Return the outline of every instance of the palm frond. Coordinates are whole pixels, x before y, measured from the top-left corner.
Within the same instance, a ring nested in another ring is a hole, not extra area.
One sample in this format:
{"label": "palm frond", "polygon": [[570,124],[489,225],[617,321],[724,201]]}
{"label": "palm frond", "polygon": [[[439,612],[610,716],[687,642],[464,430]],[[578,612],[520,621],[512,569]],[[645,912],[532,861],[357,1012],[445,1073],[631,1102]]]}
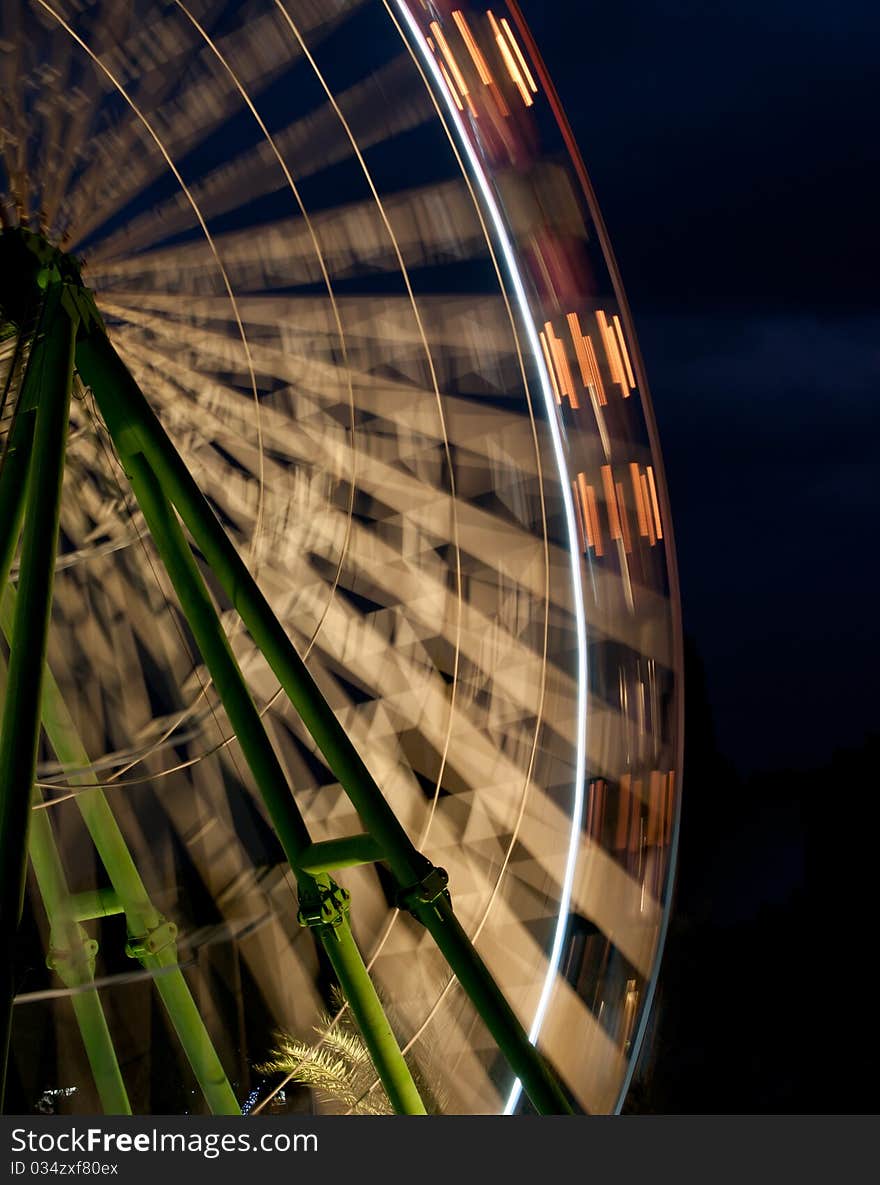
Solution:
{"label": "palm frond", "polygon": [[[267,1061],[254,1067],[260,1074],[283,1073],[290,1076],[291,1081],[307,1086],[316,1091],[323,1102],[359,1114],[388,1114],[393,1112],[384,1090],[368,1091],[369,1079],[373,1072],[372,1063],[365,1045],[358,1034],[331,1030],[318,1045],[310,1046],[286,1033],[276,1033],[276,1047]],[[321,1035],[331,1022],[328,1016],[324,1021],[324,1028],[316,1029]]]}
{"label": "palm frond", "polygon": [[[393,1109],[383,1086],[378,1080],[372,1058],[341,991],[336,986],[331,990],[330,1001],[335,1016],[325,1012],[315,1028],[319,1040],[310,1046],[286,1032],[275,1033],[276,1045],[265,1062],[255,1067],[258,1073],[285,1073],[292,1081],[314,1089],[323,1104],[355,1114],[393,1114]],[[417,1087],[432,1111],[442,1111],[446,1093],[427,1081],[421,1067],[415,1064],[413,1074]],[[393,1024],[393,1010],[383,1001]]]}
{"label": "palm frond", "polygon": [[306,1084],[329,1090],[345,1086],[349,1077],[349,1068],[345,1061],[324,1047],[312,1047],[292,1039],[283,1042],[283,1047],[275,1051],[269,1061],[255,1068],[261,1073],[277,1073],[294,1074],[295,1079]]}
{"label": "palm frond", "polygon": [[323,1047],[333,1050],[347,1061],[353,1067],[359,1067],[366,1063],[372,1065],[368,1049],[359,1033],[346,1030],[339,1023],[328,1030],[316,1026],[316,1031],[323,1036]]}

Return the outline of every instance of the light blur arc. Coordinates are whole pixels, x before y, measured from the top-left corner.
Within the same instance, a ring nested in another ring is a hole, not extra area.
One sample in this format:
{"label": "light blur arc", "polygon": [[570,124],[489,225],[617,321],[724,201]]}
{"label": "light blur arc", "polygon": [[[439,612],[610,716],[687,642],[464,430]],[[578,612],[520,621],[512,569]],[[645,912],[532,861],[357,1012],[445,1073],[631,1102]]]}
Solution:
{"label": "light blur arc", "polygon": [[[670,906],[679,821],[681,760],[681,631],[672,525],[657,434],[637,341],[605,229],[564,114],[516,4],[405,0],[97,1],[14,0],[0,12],[0,86],[6,135],[0,146],[2,236],[28,228],[78,255],[111,339],[413,843],[448,874],[456,917],[580,1113],[619,1111],[646,1033]],[[85,821],[92,803],[103,801],[156,909],[177,926],[177,960],[244,1114],[384,1112],[388,1099],[367,1059],[338,1093],[315,1085],[310,1067],[357,1048],[358,1034],[309,932],[296,925],[296,889],[235,735],[138,509],[91,392],[75,378],[47,659],[51,709],[39,756],[32,816],[54,841],[75,891],[97,901],[108,875]],[[341,868],[354,935],[429,1111],[472,1114],[529,1112],[530,1104],[479,1014],[428,936],[401,910],[383,862]],[[99,945],[94,979],[136,1111],[173,1113],[207,1106],[153,981],[126,958],[123,918],[107,913],[82,923]],[[339,839],[362,830],[359,817],[198,549],[193,553],[312,841]],[[93,988],[64,986],[38,957],[15,1002],[12,1053],[17,1105],[95,1114],[100,1102],[71,1004]],[[0,294],[0,467],[30,345],[28,328],[7,317]],[[34,951],[48,944],[46,902],[32,877],[22,926]],[[13,559],[10,589],[0,590],[0,701],[20,565]],[[64,1080],[77,1090],[42,1101],[40,1082]]]}

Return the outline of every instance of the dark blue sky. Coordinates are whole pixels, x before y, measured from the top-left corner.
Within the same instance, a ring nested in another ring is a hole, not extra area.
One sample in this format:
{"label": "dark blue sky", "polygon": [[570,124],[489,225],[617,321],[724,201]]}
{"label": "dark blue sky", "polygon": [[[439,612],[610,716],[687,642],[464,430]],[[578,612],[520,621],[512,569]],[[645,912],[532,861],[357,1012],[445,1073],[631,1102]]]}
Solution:
{"label": "dark blue sky", "polygon": [[639,332],[661,433],[677,537],[686,627],[705,664],[709,697],[721,750],[743,771],[822,764],[838,746],[857,745],[876,724],[879,619],[877,615],[880,427],[880,237],[877,232],[880,160],[876,48],[880,40],[880,6],[848,0],[830,5],[779,0],[726,2],[621,0],[613,5],[524,3],[524,9],[574,127],[614,244]]}

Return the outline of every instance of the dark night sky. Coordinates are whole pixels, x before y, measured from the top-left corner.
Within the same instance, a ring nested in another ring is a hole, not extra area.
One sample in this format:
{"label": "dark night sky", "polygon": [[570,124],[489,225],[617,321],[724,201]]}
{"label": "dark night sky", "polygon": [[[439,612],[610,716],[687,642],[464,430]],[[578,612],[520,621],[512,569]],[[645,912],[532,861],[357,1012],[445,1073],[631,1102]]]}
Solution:
{"label": "dark night sky", "polygon": [[880,768],[878,590],[880,328],[880,137],[878,131],[880,5],[852,0],[823,5],[811,0],[624,0],[602,5],[521,1],[573,125],[618,257],[651,384],[670,490],[681,578],[686,638],[697,660],[688,670],[682,830],[675,905],[661,970],[653,1031],[626,1107],[633,1112],[880,1112],[876,1070],[880,1042],[860,985],[866,980],[865,936],[874,933]]}
{"label": "dark night sky", "polygon": [[708,693],[721,750],[743,773],[824,762],[837,746],[859,744],[876,722],[878,641],[876,536],[880,503],[875,465],[880,449],[880,340],[878,203],[880,168],[876,47],[880,38],[880,7],[850,0],[831,5],[791,0],[671,0],[621,0],[611,6],[531,2],[523,6],[575,130],[618,256],[646,362],[666,461],[681,572],[685,625],[706,667]]}

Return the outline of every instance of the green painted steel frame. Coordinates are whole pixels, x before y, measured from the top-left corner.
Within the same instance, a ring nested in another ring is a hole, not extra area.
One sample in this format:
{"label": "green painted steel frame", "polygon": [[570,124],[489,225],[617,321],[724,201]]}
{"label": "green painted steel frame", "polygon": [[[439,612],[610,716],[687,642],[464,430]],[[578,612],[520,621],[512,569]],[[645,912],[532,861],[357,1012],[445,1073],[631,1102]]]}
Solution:
{"label": "green painted steel frame", "polygon": [[546,1114],[571,1114],[572,1108],[554,1074],[528,1036],[456,917],[439,871],[415,848],[405,831],[236,550],[137,385],[100,326],[91,321],[89,330],[78,337],[76,359],[81,379],[90,386],[124,464],[140,453],[178,514],[357,811],[366,830],[377,843],[397,883],[402,904],[428,929],[539,1112]]}
{"label": "green painted steel frame", "polygon": [[[137,947],[137,958],[146,969],[156,973],[154,983],[205,1098],[213,1114],[239,1115],[240,1108],[185,979],[177,964],[176,946],[172,941],[153,953],[148,949],[145,939],[162,930],[166,922],[152,902],[102,789],[88,787],[96,780],[93,774],[74,775],[81,788],[74,799],[113,888],[73,896],[72,905],[76,921],[83,921],[120,912],[126,915],[127,932]],[[49,664],[45,664],[42,688],[42,724],[49,743],[60,763],[74,769],[86,769],[91,762]],[[9,584],[0,600],[0,627],[9,639],[12,633],[16,593]]]}
{"label": "green painted steel frame", "polygon": [[11,1022],[15,941],[22,913],[25,884],[31,801],[40,729],[41,687],[51,606],[78,316],[61,307],[65,301],[65,286],[59,282],[48,287],[22,386],[16,426],[32,440],[31,453],[16,453],[11,477],[4,463],[0,503],[10,513],[0,526],[0,578],[5,580],[24,519],[19,576],[20,597],[17,604],[0,733],[0,941],[2,945],[4,988],[2,992],[0,1098],[4,1091]]}
{"label": "green painted steel frame", "polygon": [[[125,366],[112,347],[90,296],[67,267],[64,284],[56,273],[49,285],[22,392],[20,408],[0,474],[0,590],[5,587],[22,520],[24,532],[9,679],[18,694],[6,696],[0,745],[0,852],[3,862],[0,914],[5,953],[11,954],[21,909],[30,796],[11,793],[11,786],[33,785],[41,711],[41,689],[57,534],[73,361],[96,399],[134,491],[299,885],[301,922],[314,926],[339,980],[393,1106],[400,1112],[424,1114],[424,1107],[353,938],[347,918],[348,897],[327,875],[332,869],[379,860],[386,862],[399,889],[398,901],[428,929],[540,1113],[563,1114],[572,1112],[561,1086],[525,1032],[452,910],[445,874],[415,848]],[[150,969],[172,971],[154,979],[213,1111],[239,1110],[177,963],[172,932],[150,902],[109,806],[97,789],[76,798],[113,886],[113,900],[80,902],[64,894],[48,819],[37,825],[45,883],[55,877],[55,907],[78,932],[78,917],[124,909],[140,960]],[[359,814],[366,834],[313,844],[235,659],[176,514],[186,527]],[[47,669],[42,697],[43,725],[59,759],[81,767],[89,763],[59,691]],[[80,1025],[91,1056],[99,1042],[94,1017]],[[5,995],[4,1081],[12,994],[10,978]],[[39,381],[28,384],[35,349],[41,361]],[[149,937],[165,927],[172,939],[154,948]],[[23,490],[28,473],[27,510]]]}
{"label": "green painted steel frame", "polygon": [[[111,411],[108,426],[117,443],[124,468],[160,557],[178,598],[289,862],[296,875],[300,897],[315,897],[322,903],[333,898],[333,882],[318,883],[300,868],[300,858],[310,846],[310,837],[225,634],[174,510],[164,497],[161,485],[141,452],[122,452],[125,438],[120,441],[115,430],[117,415]],[[344,910],[334,909],[327,913],[319,907],[315,920],[317,933],[332,964],[392,1105],[401,1114],[426,1114],[423,1103],[356,946]],[[100,407],[105,410],[106,394],[92,388]]]}
{"label": "green painted steel frame", "polygon": [[[90,990],[96,945],[77,923],[83,910],[95,917],[110,912],[125,912],[130,936],[148,940],[139,944],[139,961],[156,975],[156,987],[212,1112],[239,1115],[239,1106],[178,964],[173,941],[151,951],[148,937],[165,923],[152,904],[114,817],[100,789],[77,796],[77,804],[113,885],[113,900],[80,902],[70,897],[50,821],[41,811],[31,821],[31,796],[40,724],[60,761],[75,767],[89,766],[88,756],[44,656],[51,601],[76,333],[83,315],[92,315],[69,261],[59,256],[60,269],[49,251],[41,262],[45,288],[16,412],[0,470],[0,625],[10,644],[10,668],[4,682],[0,759],[0,932],[3,945],[0,1087],[0,1109],[5,1093],[13,996],[14,942],[21,914],[28,851],[50,924],[51,964],[68,987],[74,988],[72,1003],[102,1103],[109,1113],[131,1113],[98,993]],[[6,582],[24,521],[18,595]],[[36,236],[24,235],[32,246]]]}
{"label": "green painted steel frame", "polygon": [[[108,1114],[131,1114],[130,1105],[98,991],[86,990],[94,981],[94,958],[97,946],[80,924],[74,897],[70,893],[49,818],[41,811],[33,814],[29,830],[28,850],[49,923],[50,954],[47,961],[66,986],[72,989],[71,1001],[102,1106]],[[0,658],[0,703],[4,703],[7,691],[6,663]]]}

